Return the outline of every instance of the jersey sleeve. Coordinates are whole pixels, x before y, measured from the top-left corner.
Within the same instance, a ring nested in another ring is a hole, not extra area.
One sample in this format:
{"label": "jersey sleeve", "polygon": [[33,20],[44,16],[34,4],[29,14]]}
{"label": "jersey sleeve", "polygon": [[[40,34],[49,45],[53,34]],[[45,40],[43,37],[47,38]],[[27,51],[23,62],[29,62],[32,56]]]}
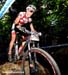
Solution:
{"label": "jersey sleeve", "polygon": [[22,18],[23,17],[25,12],[20,12],[18,15],[19,18]]}

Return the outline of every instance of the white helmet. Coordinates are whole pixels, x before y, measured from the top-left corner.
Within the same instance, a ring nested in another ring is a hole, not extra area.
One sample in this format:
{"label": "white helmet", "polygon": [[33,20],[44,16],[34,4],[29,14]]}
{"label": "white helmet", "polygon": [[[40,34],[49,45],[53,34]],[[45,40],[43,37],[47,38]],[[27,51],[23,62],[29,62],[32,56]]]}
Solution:
{"label": "white helmet", "polygon": [[30,9],[34,11],[35,12],[36,11],[36,7],[33,5],[28,5],[26,8],[26,10],[29,10]]}

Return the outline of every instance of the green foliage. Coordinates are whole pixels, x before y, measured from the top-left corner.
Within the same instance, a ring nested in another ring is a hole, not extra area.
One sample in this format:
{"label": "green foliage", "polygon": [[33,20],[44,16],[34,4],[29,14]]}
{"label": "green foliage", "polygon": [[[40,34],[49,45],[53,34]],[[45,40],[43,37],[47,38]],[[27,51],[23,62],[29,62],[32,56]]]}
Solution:
{"label": "green foliage", "polygon": [[10,16],[8,14],[4,14],[6,15],[0,20],[0,28],[1,28],[0,32],[1,30],[0,35],[7,33],[8,33],[9,29],[11,25],[11,23],[9,19],[10,19]]}
{"label": "green foliage", "polygon": [[2,19],[0,21],[0,40],[1,46],[0,47],[1,47],[0,51],[3,50],[4,47],[6,51],[7,48],[5,47],[7,47],[9,42],[10,36],[10,29],[11,25],[10,18],[9,14],[6,13]]}
{"label": "green foliage", "polygon": [[[25,10],[26,6],[30,4],[34,4],[37,8],[37,10],[35,14],[33,16],[33,22],[36,28],[40,31],[40,30],[46,33],[45,29],[46,31],[46,28],[50,27],[48,28],[52,28],[53,31],[48,32],[51,33],[55,33],[56,34],[60,32],[61,31],[66,30],[64,31],[68,32],[68,25],[67,27],[68,23],[68,0],[23,0],[25,1],[21,0],[16,0],[16,1],[11,7],[14,9],[16,9],[16,11],[19,11],[17,12]],[[12,16],[13,18],[15,14],[14,14],[10,16],[7,12],[4,17],[0,20],[0,36],[6,34],[9,36],[10,35],[8,31],[10,31],[11,25],[10,19]],[[2,3],[0,6],[0,10],[3,5]],[[9,13],[11,13],[10,11]]]}

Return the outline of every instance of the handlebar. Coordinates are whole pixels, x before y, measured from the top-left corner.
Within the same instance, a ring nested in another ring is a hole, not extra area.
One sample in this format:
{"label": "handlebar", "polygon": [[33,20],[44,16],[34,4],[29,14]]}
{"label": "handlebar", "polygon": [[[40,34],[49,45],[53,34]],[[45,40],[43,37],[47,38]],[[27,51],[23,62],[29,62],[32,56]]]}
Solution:
{"label": "handlebar", "polygon": [[35,32],[27,30],[25,27],[20,27],[19,29],[20,31],[29,35],[36,35],[41,36],[43,34],[40,32]]}

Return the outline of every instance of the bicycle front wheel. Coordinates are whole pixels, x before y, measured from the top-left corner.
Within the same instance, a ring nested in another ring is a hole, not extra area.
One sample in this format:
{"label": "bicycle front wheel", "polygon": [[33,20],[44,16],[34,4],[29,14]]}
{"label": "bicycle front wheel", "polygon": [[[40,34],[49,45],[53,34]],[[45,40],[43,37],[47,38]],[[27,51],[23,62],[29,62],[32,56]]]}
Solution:
{"label": "bicycle front wheel", "polygon": [[[33,57],[34,53],[36,54],[36,61],[35,61],[35,64],[36,64],[38,71],[38,73],[34,75],[61,75],[59,68],[55,60],[53,59],[53,57],[48,53],[42,49],[39,48],[33,48],[31,49],[31,55],[32,55],[32,57]],[[23,61],[24,61],[24,65],[26,63],[27,60],[26,60],[28,56],[28,53],[29,53],[28,51],[24,54]],[[27,71],[30,71],[25,69],[25,75],[27,75],[26,73]],[[29,72],[28,75],[32,75]],[[33,61],[33,59],[35,59],[35,58],[32,58],[32,61]],[[29,67],[28,68],[29,68]]]}

